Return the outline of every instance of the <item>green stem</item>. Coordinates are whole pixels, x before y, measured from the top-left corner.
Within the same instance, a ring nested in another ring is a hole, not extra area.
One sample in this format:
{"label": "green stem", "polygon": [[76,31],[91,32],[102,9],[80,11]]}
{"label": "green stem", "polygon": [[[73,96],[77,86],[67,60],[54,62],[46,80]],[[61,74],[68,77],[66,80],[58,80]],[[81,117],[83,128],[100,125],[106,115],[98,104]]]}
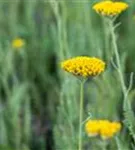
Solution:
{"label": "green stem", "polygon": [[117,71],[118,71],[120,79],[122,89],[124,97],[124,103],[123,107],[125,107],[126,103],[127,95],[127,89],[125,83],[122,69],[120,61],[120,57],[119,54],[116,40],[115,29],[113,23],[112,19],[111,21],[110,19],[109,24],[111,34],[113,47],[116,58]]}
{"label": "green stem", "polygon": [[102,150],[107,150],[107,143],[104,139],[104,141],[102,141]]}
{"label": "green stem", "polygon": [[124,147],[123,148],[118,137],[116,135],[115,139],[117,147],[118,150],[122,150]]}
{"label": "green stem", "polygon": [[85,80],[82,80],[80,86],[80,107],[79,120],[79,133],[78,140],[79,138],[78,144],[78,148],[79,146],[78,150],[82,150],[82,128],[83,114],[83,107],[84,93],[84,86]]}
{"label": "green stem", "polygon": [[[135,136],[133,128],[135,120],[134,119],[134,113],[132,111],[131,105],[128,99],[128,95],[130,88],[130,86],[127,88],[125,84],[124,77],[120,61],[120,56],[119,56],[117,44],[116,40],[115,29],[117,27],[112,24],[114,23],[112,19],[111,21],[110,19],[109,24],[111,34],[113,47],[116,58],[116,61],[117,69],[120,79],[122,90],[124,97],[123,105],[123,109],[125,114],[125,119],[128,123],[130,125],[127,125],[127,127],[131,133],[134,140],[135,142]],[[127,118],[127,115],[130,115],[130,118],[132,117],[132,119],[131,119]],[[132,79],[129,80],[131,80],[130,82],[132,83]]]}
{"label": "green stem", "polygon": [[103,24],[105,36],[105,57],[107,60],[107,62],[110,58],[110,52],[108,50],[110,47],[109,43],[110,44],[109,42],[110,38],[109,40],[110,34],[110,33],[108,29],[108,25],[107,24],[106,19],[103,18]]}

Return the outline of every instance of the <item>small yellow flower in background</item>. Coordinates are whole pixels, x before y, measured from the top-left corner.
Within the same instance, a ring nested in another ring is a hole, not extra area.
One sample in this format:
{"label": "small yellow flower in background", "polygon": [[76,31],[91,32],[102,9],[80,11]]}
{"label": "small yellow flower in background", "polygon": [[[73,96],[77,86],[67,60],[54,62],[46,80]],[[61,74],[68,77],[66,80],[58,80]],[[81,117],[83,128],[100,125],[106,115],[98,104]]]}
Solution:
{"label": "small yellow flower in background", "polygon": [[25,41],[24,40],[20,38],[17,38],[13,40],[12,43],[12,47],[15,48],[21,48],[25,45]]}
{"label": "small yellow flower in background", "polygon": [[102,72],[104,71],[105,67],[105,63],[101,60],[97,58],[93,57],[81,56],[80,56],[66,60],[61,63],[61,67],[66,71],[73,74],[73,75],[77,76],[88,77],[92,77],[98,75]]}
{"label": "small yellow flower in background", "polygon": [[123,2],[119,2],[107,1],[101,1],[103,2],[96,3],[93,7],[94,10],[98,13],[105,16],[114,16],[118,15],[122,12],[128,8],[128,4]]}
{"label": "small yellow flower in background", "polygon": [[121,124],[118,122],[111,122],[107,120],[90,120],[86,122],[85,126],[85,130],[89,137],[90,136],[94,136],[101,135],[99,136],[103,139],[107,139],[113,137],[116,133],[120,131],[121,127]]}

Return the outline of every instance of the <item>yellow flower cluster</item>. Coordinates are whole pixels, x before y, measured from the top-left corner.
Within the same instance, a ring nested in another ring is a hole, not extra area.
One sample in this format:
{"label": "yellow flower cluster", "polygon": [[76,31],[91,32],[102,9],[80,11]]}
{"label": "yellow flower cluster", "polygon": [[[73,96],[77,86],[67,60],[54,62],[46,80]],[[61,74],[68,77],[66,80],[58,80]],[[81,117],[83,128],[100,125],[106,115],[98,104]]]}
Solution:
{"label": "yellow flower cluster", "polygon": [[24,46],[25,45],[25,41],[24,40],[20,38],[17,38],[13,40],[12,43],[12,47],[15,48],[20,48]]}
{"label": "yellow flower cluster", "polygon": [[86,77],[90,77],[98,75],[102,72],[103,72],[105,67],[105,63],[101,60],[97,58],[93,57],[81,56],[80,56],[66,60],[61,63],[61,67],[66,71],[73,74],[73,75],[78,76]]}
{"label": "yellow flower cluster", "polygon": [[85,126],[85,130],[89,137],[90,136],[95,136],[100,135],[102,139],[107,139],[113,137],[119,130],[120,132],[121,126],[122,125],[118,122],[111,122],[107,120],[90,120],[86,122]]}
{"label": "yellow flower cluster", "polygon": [[94,5],[93,8],[96,12],[102,15],[109,16],[114,16],[119,14],[128,8],[128,4],[123,2],[119,2],[107,1],[104,1],[100,2]]}

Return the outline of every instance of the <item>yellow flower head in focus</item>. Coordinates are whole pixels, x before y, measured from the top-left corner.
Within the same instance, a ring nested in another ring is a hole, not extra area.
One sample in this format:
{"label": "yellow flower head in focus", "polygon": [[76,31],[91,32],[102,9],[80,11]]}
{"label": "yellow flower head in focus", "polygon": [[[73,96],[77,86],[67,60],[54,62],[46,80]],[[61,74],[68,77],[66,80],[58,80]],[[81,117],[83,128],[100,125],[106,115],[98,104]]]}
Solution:
{"label": "yellow flower head in focus", "polygon": [[90,120],[86,122],[85,126],[85,130],[88,135],[88,136],[92,136],[101,135],[99,136],[103,139],[107,139],[113,137],[116,133],[120,131],[121,127],[121,124],[118,122],[111,122],[107,120]]}
{"label": "yellow flower head in focus", "polygon": [[128,4],[123,2],[119,2],[107,1],[101,1],[103,2],[96,3],[93,7],[94,10],[98,13],[105,16],[114,16],[118,15],[122,12],[128,8]]}
{"label": "yellow flower head in focus", "polygon": [[61,67],[66,71],[73,74],[73,75],[77,76],[88,77],[92,77],[98,75],[102,72],[104,71],[105,67],[105,63],[101,60],[97,58],[93,57],[81,56],[80,56],[66,60],[61,63]]}
{"label": "yellow flower head in focus", "polygon": [[24,40],[20,38],[17,38],[13,40],[12,43],[12,47],[15,48],[20,48],[24,46],[25,45],[25,41]]}

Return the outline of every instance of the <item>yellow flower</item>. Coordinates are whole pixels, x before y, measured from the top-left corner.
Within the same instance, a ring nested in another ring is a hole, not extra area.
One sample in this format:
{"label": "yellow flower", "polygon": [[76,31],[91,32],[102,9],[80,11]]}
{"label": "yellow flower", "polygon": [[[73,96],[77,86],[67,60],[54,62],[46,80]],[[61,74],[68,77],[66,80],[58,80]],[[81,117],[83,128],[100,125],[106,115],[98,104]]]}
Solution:
{"label": "yellow flower", "polygon": [[128,4],[123,2],[119,2],[107,1],[101,1],[103,2],[96,3],[93,7],[94,10],[98,13],[105,16],[114,16],[119,14],[128,8]]}
{"label": "yellow flower", "polygon": [[93,136],[100,135],[102,139],[107,139],[113,137],[119,130],[120,132],[121,126],[122,125],[118,122],[111,122],[107,120],[90,120],[86,123],[85,128],[85,130],[88,135],[89,136]]}
{"label": "yellow flower", "polygon": [[85,130],[89,137],[90,136],[97,136],[99,133],[99,128],[100,130],[99,125],[98,123],[100,123],[96,120],[91,120],[87,121],[87,123],[85,125]]}
{"label": "yellow flower", "polygon": [[107,123],[103,123],[101,128],[100,131],[100,135],[102,139],[107,139],[113,137],[119,130],[120,132],[121,126],[122,125],[118,122],[109,122]]}
{"label": "yellow flower", "polygon": [[86,77],[90,77],[98,75],[102,72],[103,72],[105,67],[105,63],[101,60],[97,58],[93,57],[81,56],[80,56],[66,60],[61,63],[61,67],[66,71],[73,74],[73,75],[78,76]]}
{"label": "yellow flower", "polygon": [[12,47],[15,48],[20,48],[24,46],[25,45],[25,41],[24,40],[20,38],[17,38],[13,40],[12,43]]}

